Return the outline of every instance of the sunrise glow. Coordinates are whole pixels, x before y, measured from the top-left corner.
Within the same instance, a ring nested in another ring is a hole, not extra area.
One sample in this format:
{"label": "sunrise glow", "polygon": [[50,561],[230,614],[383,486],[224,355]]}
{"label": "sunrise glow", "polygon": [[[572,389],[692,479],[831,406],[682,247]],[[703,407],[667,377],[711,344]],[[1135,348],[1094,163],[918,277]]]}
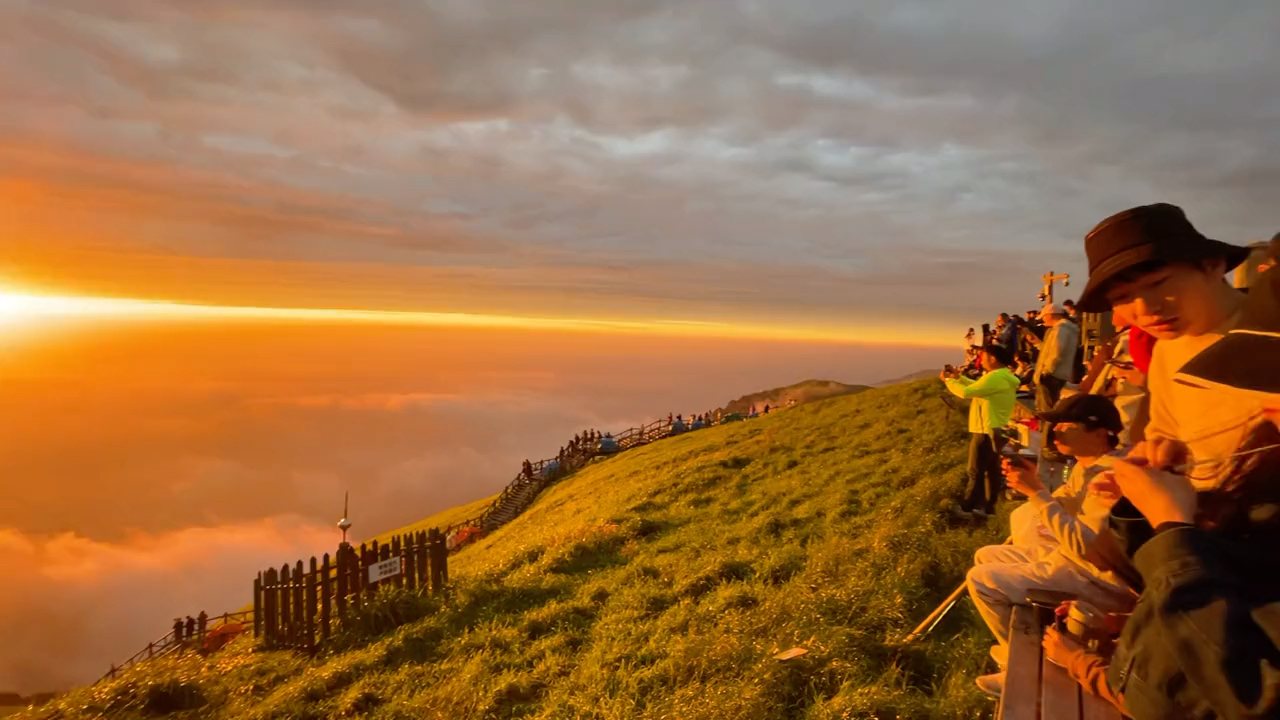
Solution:
{"label": "sunrise glow", "polygon": [[821,343],[900,344],[929,347],[947,344],[945,336],[921,334],[918,327],[909,335],[865,327],[805,327],[671,319],[634,320],[589,318],[543,317],[455,312],[401,311],[325,308],[298,308],[210,305],[135,299],[47,295],[16,292],[0,292],[0,324],[12,324],[52,317],[112,317],[126,319],[171,318],[372,324],[450,328],[477,328],[649,334],[658,336],[801,341]]}

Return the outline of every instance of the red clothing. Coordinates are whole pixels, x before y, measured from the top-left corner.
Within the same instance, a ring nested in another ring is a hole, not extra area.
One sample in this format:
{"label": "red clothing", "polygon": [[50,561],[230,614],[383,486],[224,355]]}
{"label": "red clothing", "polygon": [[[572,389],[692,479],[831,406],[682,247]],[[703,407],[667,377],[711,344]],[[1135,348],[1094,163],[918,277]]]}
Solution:
{"label": "red clothing", "polygon": [[1137,368],[1144,374],[1148,374],[1156,341],[1156,337],[1146,333],[1136,326],[1132,326],[1128,329],[1129,335],[1129,352]]}

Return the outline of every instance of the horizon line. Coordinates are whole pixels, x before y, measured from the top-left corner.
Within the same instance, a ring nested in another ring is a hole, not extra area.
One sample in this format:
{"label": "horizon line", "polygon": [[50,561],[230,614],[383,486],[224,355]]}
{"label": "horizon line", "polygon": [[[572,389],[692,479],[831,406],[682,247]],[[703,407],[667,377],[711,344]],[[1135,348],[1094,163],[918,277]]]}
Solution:
{"label": "horizon line", "polygon": [[899,337],[888,337],[874,329],[836,326],[810,327],[673,318],[626,319],[618,318],[584,318],[447,311],[285,307],[194,303],[168,300],[46,294],[28,291],[9,291],[0,286],[0,327],[36,317],[112,317],[138,319],[185,318],[374,324],[378,325],[456,328],[478,328],[633,334],[749,340],[795,341],[847,345],[888,345],[922,347],[948,347],[954,343],[941,339],[923,339],[918,331]]}

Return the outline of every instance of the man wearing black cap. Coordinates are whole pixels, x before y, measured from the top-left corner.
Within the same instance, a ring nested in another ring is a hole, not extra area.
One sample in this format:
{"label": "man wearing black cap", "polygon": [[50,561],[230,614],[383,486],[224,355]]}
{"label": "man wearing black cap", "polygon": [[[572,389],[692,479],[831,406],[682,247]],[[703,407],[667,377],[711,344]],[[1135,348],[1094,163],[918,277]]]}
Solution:
{"label": "man wearing black cap", "polygon": [[1183,463],[1189,454],[1196,463],[1192,480],[1199,489],[1218,486],[1226,469],[1221,463],[1198,463],[1229,454],[1241,441],[1246,420],[1257,411],[1256,403],[1233,396],[1229,397],[1174,382],[1174,374],[1186,362],[1221,339],[1237,322],[1243,295],[1226,284],[1224,274],[1248,258],[1249,249],[1209,239],[1194,228],[1180,208],[1164,203],[1129,209],[1100,222],[1085,238],[1090,277],[1077,305],[1083,312],[1102,312],[1108,309],[1125,314],[1136,326],[1157,339],[1148,377],[1150,420],[1145,430],[1146,441],[1134,449],[1156,467],[1170,467]]}
{"label": "man wearing black cap", "polygon": [[1118,411],[1107,397],[1079,394],[1061,400],[1056,406],[1039,417],[1054,427],[1054,441],[1060,453],[1078,459],[1066,483],[1051,494],[1042,484],[1032,463],[1006,458],[1004,468],[1009,487],[1025,495],[1035,514],[1034,527],[1016,532],[1014,544],[983,547],[975,554],[975,565],[968,574],[967,583],[972,599],[998,642],[991,650],[1002,672],[978,678],[979,687],[991,694],[998,694],[1003,684],[1003,669],[1006,663],[1012,605],[1025,601],[1028,589],[1042,589],[1069,592],[1103,612],[1127,611],[1135,598],[1127,583],[1109,567],[1100,566],[1093,544],[1105,526],[1115,497],[1088,492],[1094,478],[1107,469],[1099,460],[1116,449],[1118,433],[1124,428]]}
{"label": "man wearing black cap", "polygon": [[958,397],[972,400],[968,422],[970,441],[967,475],[967,486],[957,514],[966,519],[976,516],[984,518],[993,513],[1001,488],[998,453],[1003,443],[997,432],[1010,421],[1016,401],[1016,393],[1021,381],[1008,368],[1013,359],[1009,350],[1000,345],[991,343],[983,346],[978,359],[985,373],[975,381],[962,377],[957,372],[944,370],[940,375],[949,392]]}

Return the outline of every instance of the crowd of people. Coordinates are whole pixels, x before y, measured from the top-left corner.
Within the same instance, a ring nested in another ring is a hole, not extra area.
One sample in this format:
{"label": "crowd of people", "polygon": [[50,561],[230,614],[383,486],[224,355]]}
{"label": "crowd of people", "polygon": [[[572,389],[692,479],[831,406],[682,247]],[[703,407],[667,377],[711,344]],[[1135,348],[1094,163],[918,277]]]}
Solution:
{"label": "crowd of people", "polygon": [[[998,671],[978,678],[978,686],[994,696],[1003,693],[1012,608],[1039,592],[1071,599],[1062,607],[1081,621],[1045,631],[1045,658],[1062,666],[1085,688],[1135,718],[1280,717],[1280,487],[1280,271],[1270,269],[1280,258],[1280,234],[1273,239],[1250,289],[1233,288],[1224,276],[1249,258],[1251,249],[1208,239],[1174,205],[1160,204],[1132,208],[1101,221],[1084,239],[1090,278],[1076,303],[1051,304],[1025,316],[1001,315],[994,326],[966,336],[966,365],[942,371],[949,392],[971,400],[969,475],[956,514],[979,521],[993,512],[1004,489],[1027,499],[1010,513],[1010,539],[1003,545],[981,548],[967,577],[969,593],[996,640],[990,652]],[[1020,394],[1034,409],[1036,447],[1005,451],[1004,438]],[[1083,364],[1080,313],[1110,313],[1117,333]],[[1066,459],[1071,469],[1061,486],[1047,480],[1042,467]]]}

